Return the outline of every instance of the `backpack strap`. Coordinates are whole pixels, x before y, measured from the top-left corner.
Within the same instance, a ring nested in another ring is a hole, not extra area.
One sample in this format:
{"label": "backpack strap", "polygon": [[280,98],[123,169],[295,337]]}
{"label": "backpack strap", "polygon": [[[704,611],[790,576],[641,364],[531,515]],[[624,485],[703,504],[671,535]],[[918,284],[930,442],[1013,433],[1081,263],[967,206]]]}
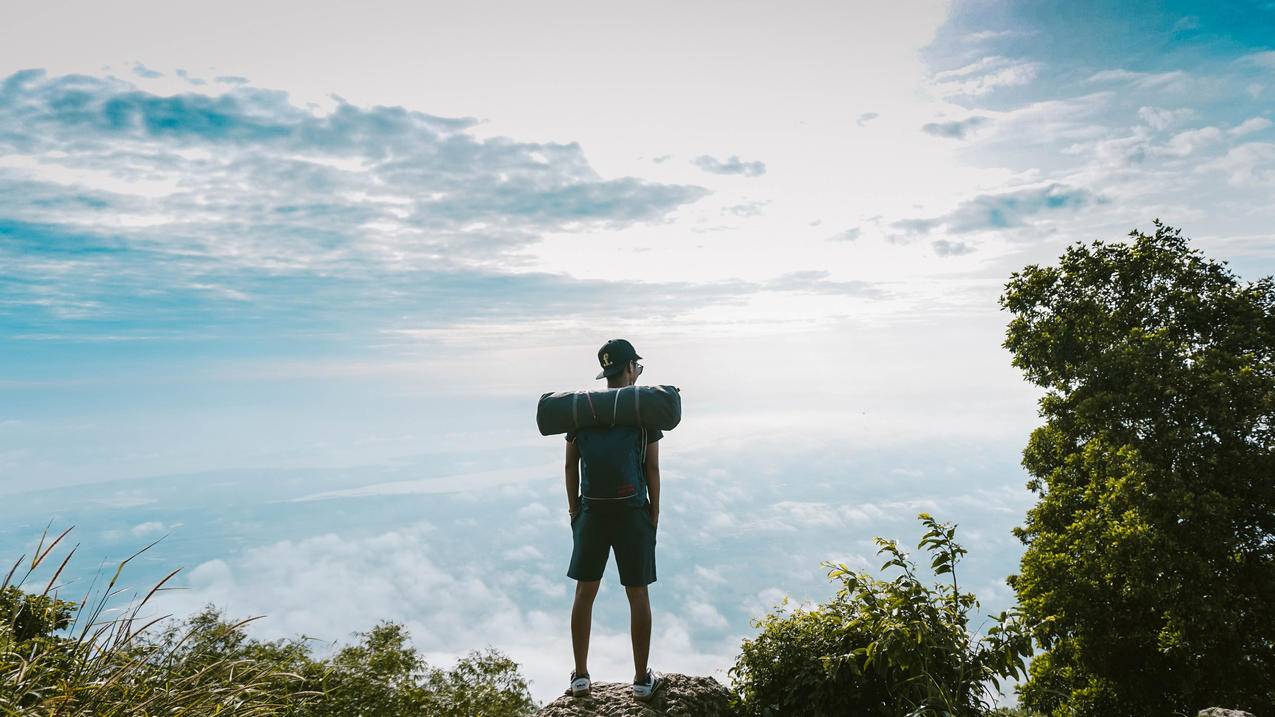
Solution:
{"label": "backpack strap", "polygon": [[638,391],[636,384],[633,385],[635,414],[640,430],[641,449],[640,447],[641,464],[643,469],[643,481],[645,481],[644,468],[646,451],[648,443],[647,440],[647,428],[641,423],[640,410],[640,391]]}
{"label": "backpack strap", "polygon": [[617,390],[615,393],[613,405],[613,413],[611,421],[611,426],[614,428],[618,412],[618,402],[621,391]]}

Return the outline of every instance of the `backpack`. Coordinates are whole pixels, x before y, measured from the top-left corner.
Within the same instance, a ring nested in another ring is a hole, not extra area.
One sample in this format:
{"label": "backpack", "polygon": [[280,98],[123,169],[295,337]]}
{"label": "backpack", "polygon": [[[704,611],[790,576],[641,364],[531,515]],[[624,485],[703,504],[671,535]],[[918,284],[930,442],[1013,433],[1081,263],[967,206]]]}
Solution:
{"label": "backpack", "polygon": [[624,426],[615,426],[608,428],[583,428],[576,433],[575,440],[582,461],[581,476],[581,493],[586,499],[616,501],[632,499],[645,491],[644,463],[646,448],[646,429],[642,427]]}

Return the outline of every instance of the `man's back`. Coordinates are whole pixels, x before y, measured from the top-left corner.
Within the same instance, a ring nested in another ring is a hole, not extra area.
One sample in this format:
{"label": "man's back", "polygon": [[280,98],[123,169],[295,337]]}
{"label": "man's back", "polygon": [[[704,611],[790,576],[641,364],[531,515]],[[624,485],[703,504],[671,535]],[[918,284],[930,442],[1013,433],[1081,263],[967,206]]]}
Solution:
{"label": "man's back", "polygon": [[643,507],[647,502],[647,490],[643,467],[648,437],[647,431],[639,427],[618,426],[606,428],[586,428],[568,435],[568,441],[573,438],[581,459],[581,494],[586,500],[624,502]]}

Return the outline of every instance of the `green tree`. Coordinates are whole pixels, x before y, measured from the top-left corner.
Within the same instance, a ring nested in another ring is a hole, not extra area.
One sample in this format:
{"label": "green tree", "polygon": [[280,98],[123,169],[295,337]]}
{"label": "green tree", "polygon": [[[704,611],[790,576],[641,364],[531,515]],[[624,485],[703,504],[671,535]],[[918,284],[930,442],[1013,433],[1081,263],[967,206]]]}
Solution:
{"label": "green tree", "polygon": [[1174,229],[1156,220],[1154,235],[1131,231],[1131,241],[1070,245],[1056,266],[1031,265],[1011,276],[1000,302],[1012,315],[1004,345],[1030,381],[1046,389],[1038,410],[1046,422],[1033,431],[1022,457],[1038,501],[1015,534],[1026,546],[1018,575],[1009,578],[1025,613],[1036,621],[1035,636],[1042,647],[1020,692],[1025,706],[1050,715],[1192,715],[1208,705],[1239,707],[1261,714],[1275,713],[1275,444],[1271,439],[1275,406],[1275,287],[1270,276],[1245,283],[1223,263],[1208,260]]}
{"label": "green tree", "polygon": [[880,553],[888,557],[882,569],[894,568],[900,572],[893,580],[884,580],[828,562],[828,577],[842,582],[835,598],[815,609],[774,612],[753,623],[762,630],[756,638],[746,641],[731,673],[736,692],[735,705],[745,717],[779,717],[783,715],[830,717],[851,714],[867,717],[975,717],[990,708],[991,687],[1001,678],[1022,676],[1031,645],[1027,630],[1015,613],[1001,613],[983,637],[970,636],[967,613],[978,605],[973,594],[960,592],[955,569],[965,551],[954,539],[955,528],[922,513],[919,518],[927,529],[919,545],[931,553],[931,570],[940,580],[932,586],[921,582],[916,567],[892,540],[876,538]]}

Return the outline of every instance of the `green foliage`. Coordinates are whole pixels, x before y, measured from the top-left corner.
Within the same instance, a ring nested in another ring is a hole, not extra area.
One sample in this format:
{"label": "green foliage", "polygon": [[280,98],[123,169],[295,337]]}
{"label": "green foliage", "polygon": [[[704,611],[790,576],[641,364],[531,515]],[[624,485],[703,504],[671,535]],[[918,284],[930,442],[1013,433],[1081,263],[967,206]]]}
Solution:
{"label": "green foliage", "polygon": [[322,670],[323,698],[313,701],[300,714],[309,717],[345,717],[355,715],[383,717],[416,717],[420,715],[443,717],[515,717],[534,714],[538,707],[529,694],[527,682],[519,675],[517,664],[493,650],[469,653],[450,671],[431,667],[409,646],[407,633],[401,625],[386,622],[361,635],[362,641],[357,645],[345,647],[329,660],[316,663]]}
{"label": "green foliage", "polygon": [[57,630],[65,629],[69,624],[74,604],[43,594],[28,593],[13,585],[7,585],[0,589],[0,648],[19,649],[41,639]]}
{"label": "green foliage", "polygon": [[1004,345],[1027,378],[1047,390],[1039,405],[1044,424],[1033,431],[1022,457],[1039,500],[1016,533],[1026,546],[1019,575],[1009,578],[1045,652],[1036,657],[1020,696],[1027,707],[1051,715],[1192,715],[1211,704],[1238,707],[1260,714],[1275,713],[1275,440],[1275,285],[1270,277],[1244,283],[1222,264],[1207,260],[1174,229],[1156,221],[1154,236],[1133,231],[1129,242],[1069,246],[1057,266],[1030,266],[1012,275],[1000,302],[1012,315]]}
{"label": "green foliage", "polygon": [[737,694],[736,707],[744,717],[775,717],[798,714],[813,717],[853,714],[865,717],[968,717],[985,713],[997,679],[1023,676],[1025,659],[1032,651],[1028,631],[1015,612],[999,614],[984,636],[972,637],[968,630],[968,613],[978,605],[973,594],[959,592],[955,567],[966,551],[954,541],[955,528],[922,513],[919,518],[927,529],[918,546],[931,554],[931,569],[941,582],[928,586],[918,578],[916,567],[892,540],[876,539],[880,554],[888,558],[881,570],[895,568],[900,573],[892,580],[878,579],[840,564],[826,563],[829,579],[842,583],[833,599],[813,609],[777,610],[752,623],[762,631],[756,638],[744,641],[737,662],[729,671]]}
{"label": "green foliage", "polygon": [[167,715],[258,717],[374,717],[528,717],[538,710],[515,663],[494,650],[470,653],[449,671],[428,666],[410,645],[403,626],[383,622],[328,658],[314,658],[305,639],[260,642],[249,637],[244,628],[255,618],[228,622],[211,606],[181,622],[139,621],[139,613],[175,574],[176,570],[116,618],[107,619],[108,605],[127,560],[122,562],[96,603],[63,601],[56,597],[56,581],[72,555],[67,555],[40,594],[22,587],[66,535],[66,531],[46,546],[43,536],[22,578],[12,580],[23,559],[0,585],[0,715],[95,717]]}

